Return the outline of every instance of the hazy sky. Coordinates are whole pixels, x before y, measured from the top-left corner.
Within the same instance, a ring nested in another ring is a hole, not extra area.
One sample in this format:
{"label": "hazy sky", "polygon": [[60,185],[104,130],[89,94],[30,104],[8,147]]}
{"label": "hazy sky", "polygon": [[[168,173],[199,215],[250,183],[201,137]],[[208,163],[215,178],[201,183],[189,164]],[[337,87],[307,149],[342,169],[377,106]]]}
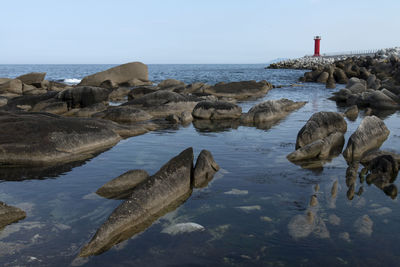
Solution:
{"label": "hazy sky", "polygon": [[394,0],[216,0],[107,0],[2,0],[0,22],[0,64],[22,63],[123,63],[133,61],[141,61],[148,64],[157,63],[264,63],[276,58],[297,57],[313,53],[313,35],[321,35],[321,53],[365,49],[370,49],[400,46],[400,0]]}

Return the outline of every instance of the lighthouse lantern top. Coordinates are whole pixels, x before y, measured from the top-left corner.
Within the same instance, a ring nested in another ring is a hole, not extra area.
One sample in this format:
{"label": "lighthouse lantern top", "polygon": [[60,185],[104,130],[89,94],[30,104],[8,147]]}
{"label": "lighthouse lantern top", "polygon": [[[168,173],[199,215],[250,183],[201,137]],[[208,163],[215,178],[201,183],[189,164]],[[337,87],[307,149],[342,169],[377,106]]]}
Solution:
{"label": "lighthouse lantern top", "polygon": [[321,38],[321,36],[316,36],[315,35],[314,40],[320,40]]}

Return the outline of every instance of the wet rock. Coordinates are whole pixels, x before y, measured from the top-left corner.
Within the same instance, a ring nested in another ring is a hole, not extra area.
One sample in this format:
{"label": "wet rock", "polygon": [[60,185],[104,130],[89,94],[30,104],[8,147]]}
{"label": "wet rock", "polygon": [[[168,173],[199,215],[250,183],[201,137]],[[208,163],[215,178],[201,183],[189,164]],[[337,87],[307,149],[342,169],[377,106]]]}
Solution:
{"label": "wet rock", "polygon": [[329,74],[328,78],[326,82],[326,88],[331,89],[337,88],[336,87],[336,82],[334,76],[334,69],[335,68],[331,67],[329,69]]}
{"label": "wet rock", "polygon": [[[131,91],[131,89],[127,87],[118,87],[118,88],[112,91],[109,95],[109,100],[114,101],[123,101]],[[107,88],[106,86],[105,88]]]}
{"label": "wet rock", "polygon": [[90,242],[84,246],[80,253],[81,257],[102,253],[110,248],[115,244],[122,242],[134,234],[140,232],[169,209],[174,208],[188,198],[191,194],[190,183],[193,164],[193,148],[188,148],[172,159],[167,163],[154,175],[149,177],[146,181],[136,186],[129,198],[116,208],[103,225],[98,230]]}
{"label": "wet rock", "polygon": [[362,215],[364,216],[360,217],[355,221],[354,226],[357,232],[363,235],[370,236],[372,235],[373,229],[373,222],[369,216],[367,215]]}
{"label": "wet rock", "polygon": [[327,81],[329,77],[329,73],[325,71],[321,73],[317,79],[318,84],[319,83],[324,83],[324,85]]}
{"label": "wet rock", "polygon": [[26,217],[26,213],[20,209],[12,206],[10,206],[2,202],[0,202],[0,229],[1,229],[10,224],[18,221],[25,218]]}
{"label": "wet rock", "polygon": [[149,175],[145,170],[131,170],[113,179],[105,184],[96,191],[97,194],[103,197],[108,198],[123,198],[127,196],[135,187],[147,179],[148,179]]}
{"label": "wet rock", "polygon": [[145,121],[152,119],[152,116],[146,112],[145,111],[127,106],[119,106],[117,107],[111,107],[108,109],[104,111],[97,113],[93,114],[92,117],[96,118],[100,118],[108,120],[111,120],[120,123],[129,123]]}
{"label": "wet rock", "polygon": [[180,116],[180,120],[183,125],[185,125],[191,123],[193,121],[193,117],[191,113],[192,112],[187,111],[183,111]]}
{"label": "wet rock", "polygon": [[161,234],[162,233],[168,234],[174,236],[180,234],[189,233],[193,232],[204,231],[205,229],[203,226],[196,223],[188,222],[190,223],[181,223],[170,226],[162,230]]}
{"label": "wet rock", "polygon": [[22,88],[23,88],[23,84],[20,80],[16,79],[13,79],[1,84],[0,85],[0,93],[11,93],[19,95],[23,93]]}
{"label": "wet rock", "polygon": [[346,170],[346,184],[347,186],[351,186],[351,185],[355,184],[355,183],[357,179],[357,174],[359,166],[359,164],[357,163],[351,163]]}
{"label": "wet rock", "polygon": [[367,181],[370,181],[378,179],[385,183],[392,183],[397,177],[399,170],[399,165],[397,161],[393,156],[389,154],[390,155],[381,155],[374,158],[368,165],[368,169],[370,170],[370,174],[367,177]]}
{"label": "wet rock", "polygon": [[78,117],[90,117],[94,114],[104,111],[109,107],[103,103],[99,103],[74,111],[73,112],[71,115]]}
{"label": "wet rock", "polygon": [[166,119],[167,121],[171,123],[176,124],[180,123],[180,119],[177,115],[173,114],[171,114],[167,116]]}
{"label": "wet rock", "polygon": [[199,155],[194,169],[193,176],[193,185],[196,189],[197,188],[203,187],[207,185],[209,181],[211,181],[214,176],[215,173],[219,170],[219,166],[218,165],[214,160],[212,155],[211,152],[210,152],[206,150],[202,150]]}
{"label": "wet rock", "polygon": [[146,65],[140,62],[131,62],[111,68],[107,70],[100,72],[84,77],[78,86],[100,86],[103,82],[108,80],[113,83],[120,84],[127,82],[135,78],[144,81],[148,81],[148,69]]}
{"label": "wet rock", "polygon": [[66,118],[47,113],[18,113],[0,112],[0,122],[2,126],[0,129],[0,164],[9,165],[45,165],[59,163],[65,163],[91,157],[93,153],[101,151],[114,145],[122,138],[112,130],[111,126],[92,119],[86,119]]}
{"label": "wet rock", "polygon": [[242,115],[241,120],[242,123],[248,123],[258,125],[268,122],[272,122],[281,119],[285,117],[291,112],[300,108],[304,106],[308,102],[296,102],[286,99],[281,99],[277,100],[269,100],[258,104],[253,107],[246,113]]}
{"label": "wet rock", "polygon": [[215,85],[208,88],[204,88],[203,92],[214,95],[218,97],[229,97],[237,99],[245,99],[251,97],[262,97],[272,88],[272,84],[265,81],[255,82],[257,81],[240,81],[242,82],[220,83]]}
{"label": "wet rock", "polygon": [[34,85],[37,87],[41,87],[41,83],[43,82],[46,75],[46,73],[44,72],[32,72],[20,76],[15,79],[17,79],[21,81],[22,83],[30,85]]}
{"label": "wet rock", "polygon": [[310,206],[313,207],[318,205],[318,200],[316,196],[317,195],[312,195],[310,202]]}
{"label": "wet rock", "polygon": [[234,120],[230,119],[228,120],[195,120],[193,121],[193,125],[196,129],[197,130],[201,132],[219,132],[228,131],[232,129],[237,129],[240,125],[240,124],[239,120]]}
{"label": "wet rock", "polygon": [[397,197],[398,191],[397,186],[393,184],[391,184],[389,185],[384,187],[383,190],[385,194],[389,196],[393,199],[395,199]]}
{"label": "wet rock", "polygon": [[130,91],[127,96],[128,96],[128,100],[138,99],[139,98],[147,94],[156,92],[160,88],[153,86],[140,86],[132,89]]}
{"label": "wet rock", "polygon": [[357,105],[354,105],[350,107],[344,112],[345,116],[351,120],[356,120],[358,116],[359,111]]}
{"label": "wet rock", "polygon": [[343,155],[348,162],[350,162],[361,159],[364,153],[373,149],[379,148],[382,144],[387,138],[390,132],[382,120],[375,116],[368,116],[363,119],[361,123],[355,132],[350,137],[346,148],[343,153]]}
{"label": "wet rock", "polygon": [[0,97],[0,107],[7,105],[8,101],[8,99],[4,97]]}
{"label": "wet rock", "polygon": [[193,118],[213,120],[227,119],[231,119],[240,118],[242,111],[241,107],[234,104],[220,101],[210,102],[212,101],[202,101],[197,104],[194,108],[192,114]]}
{"label": "wet rock", "polygon": [[338,189],[338,181],[336,180],[333,184],[331,190],[331,194],[332,198],[336,198]]}
{"label": "wet rock", "polygon": [[296,149],[297,149],[313,142],[319,139],[322,139],[335,132],[340,132],[344,134],[347,130],[347,124],[341,114],[334,112],[318,112],[313,114],[307,122],[298,133],[296,143]]}
{"label": "wet rock", "polygon": [[367,105],[373,108],[378,109],[399,109],[400,105],[394,100],[385,94],[381,91],[375,91],[373,92],[367,96],[363,102],[364,105]]}
{"label": "wet rock", "polygon": [[337,82],[337,83],[342,84],[347,84],[348,80],[348,78],[345,72],[340,68],[335,68],[334,75],[334,77]]}
{"label": "wet rock", "polygon": [[110,92],[108,89],[98,87],[86,86],[79,86],[73,88],[67,89],[63,91],[58,94],[57,98],[67,103],[69,109],[74,108],[82,108],[90,106],[94,104],[99,103],[104,101],[108,101],[108,99]]}
{"label": "wet rock", "polygon": [[351,184],[349,187],[346,195],[347,195],[348,200],[352,200],[354,198],[355,192],[355,184]]}

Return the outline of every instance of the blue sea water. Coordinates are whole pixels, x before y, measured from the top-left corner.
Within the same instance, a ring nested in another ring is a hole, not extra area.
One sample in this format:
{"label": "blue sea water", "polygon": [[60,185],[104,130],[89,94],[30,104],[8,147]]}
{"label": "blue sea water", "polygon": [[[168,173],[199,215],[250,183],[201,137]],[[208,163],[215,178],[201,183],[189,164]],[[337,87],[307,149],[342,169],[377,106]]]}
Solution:
{"label": "blue sea water", "polygon": [[[400,239],[396,229],[400,226],[400,210],[397,199],[391,199],[375,186],[357,181],[356,192],[361,186],[365,192],[350,201],[346,195],[345,175],[347,164],[341,155],[319,168],[310,170],[289,162],[285,156],[293,151],[297,133],[313,113],[320,111],[344,111],[328,98],[337,89],[327,89],[321,84],[307,83],[292,87],[304,72],[300,70],[266,70],[263,65],[149,65],[149,79],[156,82],[169,78],[182,80],[187,83],[198,82],[217,83],[244,80],[265,80],[284,87],[273,89],[261,99],[238,103],[246,111],[255,104],[265,100],[285,98],[309,103],[267,130],[241,126],[216,132],[202,131],[193,124],[186,127],[153,132],[123,140],[112,148],[82,164],[59,172],[55,175],[39,174],[36,179],[13,181],[3,179],[0,183],[0,200],[27,210],[27,218],[0,230],[0,266],[293,266],[381,266],[398,265],[400,256],[398,246]],[[194,148],[195,158],[202,149],[210,150],[221,169],[206,188],[196,189],[188,200],[175,210],[163,216],[141,234],[132,237],[100,255],[87,258],[77,258],[78,253],[121,201],[101,198],[94,193],[104,183],[130,169],[146,169],[151,175],[171,158],[189,146]],[[0,77],[14,77],[32,71],[46,72],[49,80],[76,81],[89,74],[106,69],[114,65],[0,65]],[[291,223],[298,215],[304,215],[309,208],[309,201],[314,193],[319,203],[314,210],[318,225],[308,236],[295,238],[292,234]],[[379,114],[392,133],[382,148],[400,153],[400,113]],[[171,236],[161,231],[169,226],[192,221],[203,226],[204,231]],[[362,112],[356,121],[347,120],[346,141],[364,117]],[[331,186],[338,180],[338,195],[331,197]],[[315,193],[314,188],[317,183],[321,189]]]}

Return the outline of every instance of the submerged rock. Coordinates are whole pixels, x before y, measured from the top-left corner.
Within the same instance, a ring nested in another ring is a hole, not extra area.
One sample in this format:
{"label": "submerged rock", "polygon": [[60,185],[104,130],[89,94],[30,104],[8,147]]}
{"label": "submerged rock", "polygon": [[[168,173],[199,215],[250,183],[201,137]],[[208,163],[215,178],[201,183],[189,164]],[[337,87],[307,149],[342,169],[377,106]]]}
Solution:
{"label": "submerged rock", "polygon": [[25,218],[26,217],[26,213],[22,210],[16,207],[10,206],[2,202],[0,202],[0,230],[9,224],[13,223]]}
{"label": "submerged rock", "polygon": [[115,244],[122,242],[134,234],[142,231],[162,214],[188,198],[191,193],[191,174],[193,166],[193,148],[188,148],[172,159],[161,168],[157,173],[150,177],[144,182],[136,186],[129,198],[116,208],[103,225],[98,230],[90,242],[81,249],[80,256],[83,257],[101,253],[109,249]]}
{"label": "submerged rock", "polygon": [[351,120],[356,120],[358,116],[359,111],[357,105],[354,105],[350,107],[344,112],[345,116]]}
{"label": "submerged rock", "polygon": [[170,226],[162,230],[161,234],[162,233],[168,234],[173,236],[176,235],[186,233],[196,232],[200,231],[204,231],[205,229],[203,226],[196,223],[188,222],[190,223],[181,223]]}
{"label": "submerged rock", "polygon": [[357,232],[364,235],[369,236],[371,236],[373,231],[373,222],[369,216],[367,215],[362,215],[364,216],[360,217],[355,221],[354,226],[355,227]]}
{"label": "submerged rock", "polygon": [[120,106],[116,107],[112,107],[106,110],[92,115],[92,117],[105,119],[107,120],[111,120],[120,123],[129,123],[145,121],[152,119],[152,116],[146,112],[145,111],[127,106]]}
{"label": "submerged rock", "polygon": [[242,111],[241,107],[231,103],[219,101],[213,101],[215,102],[207,101],[202,101],[197,104],[194,108],[192,114],[193,118],[212,120],[231,119],[240,118]]}
{"label": "submerged rock", "polygon": [[199,155],[194,169],[193,176],[193,185],[196,189],[197,188],[203,187],[207,185],[209,181],[211,181],[214,176],[215,173],[220,169],[219,165],[215,162],[211,152],[210,152],[206,150],[202,150]]}
{"label": "submerged rock", "polygon": [[213,86],[203,89],[203,92],[214,95],[220,97],[230,97],[236,99],[245,99],[251,97],[262,97],[272,88],[271,84],[265,81],[255,82],[257,81],[241,81],[239,82],[223,83],[219,83]]}
{"label": "submerged rock", "polygon": [[139,184],[146,180],[150,175],[144,170],[131,170],[113,179],[105,184],[96,191],[97,194],[103,197],[108,198],[121,198],[126,197],[129,192]]}
{"label": "submerged rock", "polygon": [[306,215],[295,215],[290,221],[288,225],[289,234],[292,238],[297,239],[306,237],[310,235],[313,231],[315,227],[314,221],[310,221]]}
{"label": "submerged rock", "polygon": [[382,120],[375,116],[368,116],[363,119],[361,123],[355,132],[350,137],[346,148],[343,153],[343,155],[348,162],[351,162],[362,158],[363,154],[373,149],[379,148],[382,144],[387,138],[390,132]]}

